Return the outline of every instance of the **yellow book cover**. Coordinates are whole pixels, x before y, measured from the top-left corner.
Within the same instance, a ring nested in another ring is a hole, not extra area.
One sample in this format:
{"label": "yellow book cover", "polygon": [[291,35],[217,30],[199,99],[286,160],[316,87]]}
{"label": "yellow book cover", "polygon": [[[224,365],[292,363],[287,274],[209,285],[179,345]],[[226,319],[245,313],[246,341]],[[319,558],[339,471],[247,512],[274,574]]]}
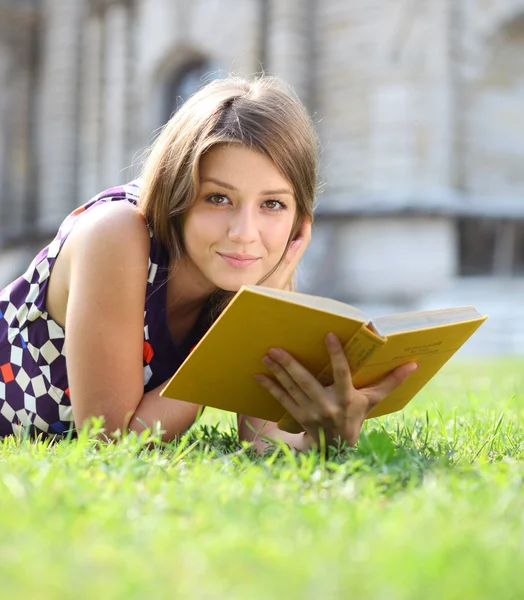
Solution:
{"label": "yellow book cover", "polygon": [[255,372],[273,376],[261,360],[271,347],[281,347],[292,355],[326,386],[333,382],[329,356],[324,342],[327,332],[333,332],[342,342],[350,365],[355,387],[363,387],[378,380],[396,367],[411,361],[417,362],[420,366],[409,378],[373,409],[369,417],[379,416],[402,409],[480,326],[487,319],[471,306],[448,309],[397,314],[370,320],[362,313],[348,304],[322,297],[257,286],[243,286],[186,359],[162,391],[164,396],[277,422],[280,428],[294,433],[303,430],[271,394],[253,379]]}

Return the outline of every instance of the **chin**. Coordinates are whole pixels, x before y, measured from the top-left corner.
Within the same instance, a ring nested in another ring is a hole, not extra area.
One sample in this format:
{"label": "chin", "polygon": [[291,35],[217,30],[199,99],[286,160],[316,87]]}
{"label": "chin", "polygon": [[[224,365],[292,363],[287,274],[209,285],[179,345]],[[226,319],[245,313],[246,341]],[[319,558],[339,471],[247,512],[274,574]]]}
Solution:
{"label": "chin", "polygon": [[231,277],[214,277],[212,280],[213,284],[219,288],[225,291],[234,292],[238,292],[243,285],[256,285],[262,276],[256,278],[254,277],[235,278]]}

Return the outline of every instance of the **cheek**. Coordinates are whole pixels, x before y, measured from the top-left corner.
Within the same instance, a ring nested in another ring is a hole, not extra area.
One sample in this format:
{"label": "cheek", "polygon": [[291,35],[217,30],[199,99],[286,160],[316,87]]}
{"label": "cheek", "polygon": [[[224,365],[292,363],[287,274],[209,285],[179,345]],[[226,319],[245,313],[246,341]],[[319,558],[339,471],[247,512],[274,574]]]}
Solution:
{"label": "cheek", "polygon": [[212,243],[216,236],[216,231],[217,225],[216,220],[210,218],[203,212],[194,211],[187,216],[184,225],[184,236],[186,248],[193,253],[200,253],[207,243]]}
{"label": "cheek", "polygon": [[269,255],[273,258],[280,258],[284,251],[292,230],[292,222],[285,222],[273,224],[264,231],[263,240]]}

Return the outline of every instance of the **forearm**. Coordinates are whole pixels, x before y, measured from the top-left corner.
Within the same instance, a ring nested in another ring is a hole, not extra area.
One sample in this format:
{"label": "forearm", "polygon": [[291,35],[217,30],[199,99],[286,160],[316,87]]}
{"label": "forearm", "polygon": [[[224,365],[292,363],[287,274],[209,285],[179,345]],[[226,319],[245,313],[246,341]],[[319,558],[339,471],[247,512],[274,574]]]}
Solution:
{"label": "forearm", "polygon": [[162,437],[163,441],[170,441],[176,436],[182,435],[194,422],[201,407],[201,406],[190,403],[161,396],[160,393],[167,381],[156,388],[144,394],[136,410],[129,421],[128,429],[131,431],[142,432],[146,427],[153,431],[159,422],[161,429],[165,432]]}
{"label": "forearm", "polygon": [[276,423],[242,415],[238,415],[238,432],[240,441],[248,441],[252,443],[254,448],[257,452],[263,453],[267,449],[269,441],[281,441],[287,444],[292,448],[301,451],[305,451],[312,448],[313,442],[309,435],[305,433],[294,434],[283,431],[279,429]]}

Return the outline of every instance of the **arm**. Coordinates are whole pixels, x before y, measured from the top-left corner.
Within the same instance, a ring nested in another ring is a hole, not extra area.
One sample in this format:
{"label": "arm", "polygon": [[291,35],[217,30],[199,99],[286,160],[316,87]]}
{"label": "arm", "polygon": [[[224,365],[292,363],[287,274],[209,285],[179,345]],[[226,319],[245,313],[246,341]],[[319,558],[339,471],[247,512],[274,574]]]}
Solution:
{"label": "arm", "polygon": [[292,448],[303,451],[310,449],[312,446],[312,440],[309,435],[305,433],[293,434],[283,431],[278,428],[276,423],[244,415],[238,415],[237,417],[239,440],[251,442],[256,451],[262,453],[268,448],[268,442],[264,437],[277,441],[282,441],[290,445]]}
{"label": "arm", "polygon": [[105,429],[108,434],[118,429],[143,430],[142,419],[150,429],[159,420],[166,431],[163,439],[168,440],[187,429],[195,419],[199,407],[160,397],[161,386],[145,394],[143,390],[143,324],[149,250],[149,235],[142,216],[131,206],[119,202],[85,214],[71,233],[64,245],[69,259],[68,295],[65,321],[66,325],[67,369],[75,426],[79,429],[90,416],[104,416]]}

